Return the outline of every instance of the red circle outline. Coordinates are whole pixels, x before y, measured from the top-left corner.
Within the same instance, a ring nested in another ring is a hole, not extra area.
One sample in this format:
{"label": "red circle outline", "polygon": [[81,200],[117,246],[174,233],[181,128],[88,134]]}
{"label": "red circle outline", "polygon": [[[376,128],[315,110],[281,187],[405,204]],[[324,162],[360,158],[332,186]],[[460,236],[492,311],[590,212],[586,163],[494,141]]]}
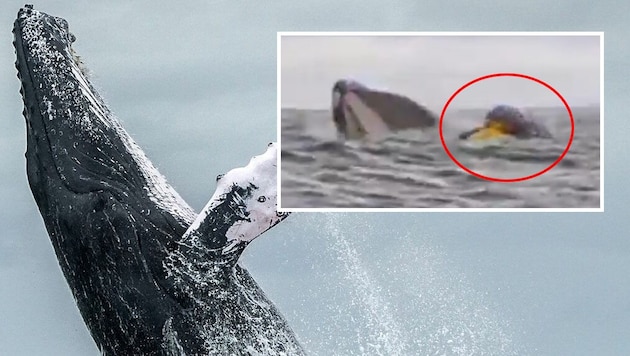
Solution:
{"label": "red circle outline", "polygon": [[[482,179],[495,182],[510,183],[528,180],[539,176],[547,172],[556,166],[567,154],[573,142],[575,126],[573,114],[570,107],[562,95],[554,88],[545,82],[534,77],[518,73],[493,73],[475,79],[465,84],[452,94],[444,106],[440,115],[439,128],[439,133],[442,146],[452,161],[469,174]],[[456,96],[469,86],[483,80],[496,77],[503,77],[505,76],[517,77],[531,80],[544,86],[553,92],[563,103],[569,114],[571,125],[571,134],[567,146],[561,155],[549,166],[541,171],[525,177],[504,179],[486,176],[473,171],[466,167],[455,158],[448,148],[443,135],[443,122],[446,110]]]}

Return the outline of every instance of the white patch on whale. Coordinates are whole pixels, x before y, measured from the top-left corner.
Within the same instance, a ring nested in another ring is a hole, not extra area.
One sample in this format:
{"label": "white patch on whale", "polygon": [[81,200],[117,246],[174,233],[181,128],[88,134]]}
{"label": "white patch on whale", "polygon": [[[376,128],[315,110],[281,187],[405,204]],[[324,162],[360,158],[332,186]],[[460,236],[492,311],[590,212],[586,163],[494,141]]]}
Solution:
{"label": "white patch on whale", "polygon": [[372,139],[382,137],[392,132],[384,122],[382,117],[372,109],[365,104],[355,93],[350,92],[345,95],[346,103],[344,107],[346,122],[346,128],[347,132],[360,137],[366,135]]}
{"label": "white patch on whale", "polygon": [[201,224],[209,215],[214,214],[214,210],[228,194],[234,192],[236,187],[253,189],[252,194],[247,197],[238,197],[240,206],[244,206],[249,218],[245,220],[239,220],[229,228],[226,235],[228,242],[226,249],[239,242],[249,242],[282,220],[284,214],[277,214],[277,184],[276,175],[277,149],[275,143],[271,143],[264,154],[253,157],[247,166],[233,169],[224,175],[218,180],[217,189],[210,200],[184,235],[184,240],[198,229]]}

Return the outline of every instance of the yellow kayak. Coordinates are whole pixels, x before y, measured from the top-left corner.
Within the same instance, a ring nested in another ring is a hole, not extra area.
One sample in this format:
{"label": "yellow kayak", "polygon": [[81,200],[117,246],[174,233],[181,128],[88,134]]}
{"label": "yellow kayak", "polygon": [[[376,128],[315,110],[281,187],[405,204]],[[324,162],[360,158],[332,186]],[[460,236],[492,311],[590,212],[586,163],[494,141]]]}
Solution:
{"label": "yellow kayak", "polygon": [[473,140],[478,141],[493,139],[500,138],[506,136],[510,136],[506,132],[498,127],[491,126],[489,127],[485,127],[481,128],[469,137],[469,140]]}

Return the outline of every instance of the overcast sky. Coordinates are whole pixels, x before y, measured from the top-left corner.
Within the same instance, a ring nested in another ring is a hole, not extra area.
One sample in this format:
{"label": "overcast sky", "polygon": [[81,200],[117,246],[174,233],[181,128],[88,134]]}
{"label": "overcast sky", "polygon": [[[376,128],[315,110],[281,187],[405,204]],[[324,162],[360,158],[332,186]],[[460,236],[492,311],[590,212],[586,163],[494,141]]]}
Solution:
{"label": "overcast sky", "polygon": [[[299,36],[281,37],[281,98],[283,107],[314,108],[328,108],[330,104],[330,89],[337,78],[353,78],[368,85],[405,94],[438,111],[453,93],[466,83],[480,76],[498,72],[515,72],[535,77],[551,85],[573,106],[598,104],[600,92],[600,46],[599,36],[371,36]],[[526,79],[503,77],[481,81],[469,87],[456,97],[451,105],[462,107],[484,107],[500,103],[506,103],[521,106],[557,106],[563,104],[553,92],[541,85]]]}

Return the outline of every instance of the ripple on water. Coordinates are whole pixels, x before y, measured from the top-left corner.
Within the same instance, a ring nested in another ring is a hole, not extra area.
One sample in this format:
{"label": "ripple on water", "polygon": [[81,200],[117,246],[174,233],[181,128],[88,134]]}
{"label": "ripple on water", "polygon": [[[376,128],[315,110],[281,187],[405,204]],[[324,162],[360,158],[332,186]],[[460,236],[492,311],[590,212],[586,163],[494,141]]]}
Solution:
{"label": "ripple on water", "polygon": [[[391,136],[380,142],[344,142],[336,140],[334,129],[322,130],[330,124],[327,111],[283,111],[282,124],[282,165],[281,184],[282,208],[371,207],[422,208],[475,207],[598,208],[600,203],[599,120],[598,111],[574,108],[575,136],[570,150],[563,160],[550,171],[534,179],[516,183],[494,183],[470,175],[458,167],[446,154],[436,132],[409,131]],[[559,129],[554,140],[511,141],[507,144],[491,147],[477,147],[461,144],[455,140],[447,141],[449,149],[459,162],[476,172],[500,178],[512,178],[534,174],[552,164],[563,152],[570,133],[569,128],[552,121],[565,119],[560,115],[549,115],[550,127]],[[452,132],[463,131],[469,127],[453,127]]]}

